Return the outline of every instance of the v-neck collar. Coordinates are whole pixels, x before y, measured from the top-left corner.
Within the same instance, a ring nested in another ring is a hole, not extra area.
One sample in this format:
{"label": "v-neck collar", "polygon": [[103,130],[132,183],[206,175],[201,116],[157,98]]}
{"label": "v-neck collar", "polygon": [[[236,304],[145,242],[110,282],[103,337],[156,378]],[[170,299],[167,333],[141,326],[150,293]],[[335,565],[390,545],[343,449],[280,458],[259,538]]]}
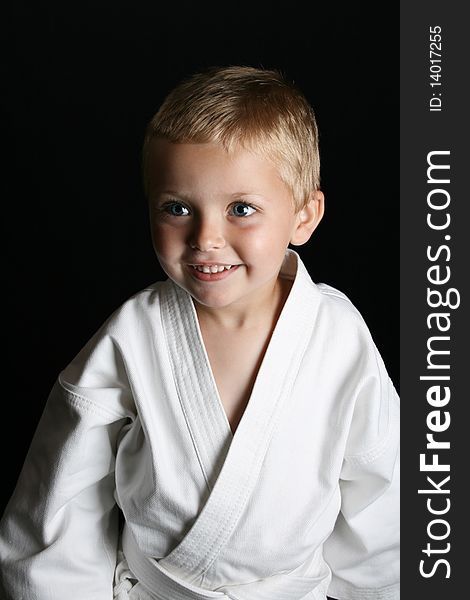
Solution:
{"label": "v-neck collar", "polygon": [[175,549],[162,561],[170,566],[186,569],[190,566],[194,574],[207,567],[230,536],[256,482],[261,465],[283,408],[288,399],[314,325],[319,293],[310,278],[297,253],[288,249],[280,276],[295,278],[292,287],[276,324],[257,375],[247,406],[233,435],[219,395],[203,340],[196,311],[191,296],[170,280],[162,297],[162,319],[178,396],[195,449],[210,492],[207,502],[187,535]]}
{"label": "v-neck collar", "polygon": [[[295,251],[287,249],[279,276],[294,281],[275,326],[256,377],[244,412],[235,432],[232,432],[228,418],[219,393],[204,341],[193,299],[188,293],[172,281],[167,279],[167,289],[162,299],[162,317],[174,376],[179,392],[179,398],[208,487],[211,489],[230,445],[245,421],[253,411],[253,399],[260,389],[265,389],[264,379],[272,379],[272,374],[265,373],[273,358],[280,359],[285,348],[286,334],[289,338],[289,327],[297,312],[296,305],[308,289],[311,293],[314,287],[308,274],[299,256]],[[312,284],[306,287],[306,282]]]}

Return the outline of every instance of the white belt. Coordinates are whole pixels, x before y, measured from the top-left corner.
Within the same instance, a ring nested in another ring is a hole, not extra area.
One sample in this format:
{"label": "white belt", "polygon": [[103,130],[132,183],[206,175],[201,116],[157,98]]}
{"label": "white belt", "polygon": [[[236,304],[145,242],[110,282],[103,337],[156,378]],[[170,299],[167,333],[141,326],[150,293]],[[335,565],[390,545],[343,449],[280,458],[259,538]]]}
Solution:
{"label": "white belt", "polygon": [[[144,586],[150,597],[156,600],[264,600],[307,600],[325,600],[327,588],[330,580],[329,569],[325,566],[326,572],[320,569],[317,577],[307,577],[293,573],[293,577],[281,573],[264,581],[256,581],[246,584],[234,585],[232,590],[225,592],[208,590],[195,586],[171,573],[162,567],[157,560],[146,557],[138,547],[129,528],[125,526],[122,536],[122,548],[130,569],[140,583]],[[313,558],[314,563],[323,562],[320,558],[321,554],[320,549]]]}

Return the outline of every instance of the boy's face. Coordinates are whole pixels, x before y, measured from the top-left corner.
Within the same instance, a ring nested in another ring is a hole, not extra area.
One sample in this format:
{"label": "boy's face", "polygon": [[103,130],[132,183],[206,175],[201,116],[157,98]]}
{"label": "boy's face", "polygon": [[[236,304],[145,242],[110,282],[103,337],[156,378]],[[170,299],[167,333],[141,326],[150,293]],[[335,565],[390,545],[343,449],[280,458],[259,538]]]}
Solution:
{"label": "boy's face", "polygon": [[306,228],[305,224],[311,216],[307,209],[295,214],[291,192],[270,162],[242,148],[228,154],[221,145],[215,143],[195,144],[176,144],[163,140],[152,140],[149,159],[149,195],[151,226],[154,249],[162,268],[171,279],[190,294],[198,304],[215,309],[231,306],[247,307],[273,291],[288,243],[300,244],[306,242],[321,216],[320,210],[314,225]]}

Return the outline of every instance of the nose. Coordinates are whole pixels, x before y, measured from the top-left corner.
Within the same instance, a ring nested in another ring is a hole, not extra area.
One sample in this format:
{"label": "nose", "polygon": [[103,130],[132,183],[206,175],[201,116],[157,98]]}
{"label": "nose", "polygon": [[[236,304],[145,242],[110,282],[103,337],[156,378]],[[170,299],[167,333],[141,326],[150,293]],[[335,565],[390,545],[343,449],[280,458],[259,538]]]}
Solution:
{"label": "nose", "polygon": [[215,216],[209,217],[200,216],[199,218],[195,220],[193,228],[190,235],[189,244],[192,249],[196,249],[202,252],[206,252],[210,250],[223,248],[225,245],[225,238],[222,223]]}

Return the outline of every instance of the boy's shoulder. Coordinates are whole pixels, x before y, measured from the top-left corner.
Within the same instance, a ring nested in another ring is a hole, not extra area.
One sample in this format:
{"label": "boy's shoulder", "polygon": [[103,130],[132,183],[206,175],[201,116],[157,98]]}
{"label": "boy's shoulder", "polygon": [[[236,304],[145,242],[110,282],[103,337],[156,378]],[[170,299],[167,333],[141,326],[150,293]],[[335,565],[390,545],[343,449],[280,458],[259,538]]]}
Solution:
{"label": "boy's shoulder", "polygon": [[159,304],[162,295],[165,291],[169,284],[169,280],[157,281],[148,285],[129,296],[125,299],[116,310],[115,313],[126,312],[133,309],[142,308],[151,308],[151,307]]}
{"label": "boy's shoulder", "polygon": [[167,281],[158,281],[131,295],[110,313],[108,317],[91,336],[72,361],[61,374],[61,379],[71,382],[75,385],[84,385],[83,373],[86,366],[88,380],[94,371],[89,365],[100,365],[101,373],[113,369],[112,365],[123,360],[124,356],[138,355],[154,342],[160,320],[160,301],[162,292],[167,285]]}
{"label": "boy's shoulder", "polygon": [[146,286],[124,299],[108,317],[106,324],[111,327],[120,325],[133,320],[144,320],[148,318],[154,320],[160,309],[161,299],[169,285],[169,280],[157,281]]}
{"label": "boy's shoulder", "polygon": [[325,283],[316,283],[315,285],[320,293],[328,298],[334,299],[338,299],[345,302],[348,307],[355,308],[352,302],[347,295],[336,288],[332,286]]}
{"label": "boy's shoulder", "polygon": [[284,264],[283,275],[297,282],[297,289],[307,290],[307,296],[314,306],[318,306],[319,312],[318,317],[331,318],[344,318],[364,323],[362,316],[350,298],[343,292],[329,284],[322,282],[315,282],[311,274],[297,253],[290,250],[287,256]]}
{"label": "boy's shoulder", "polygon": [[353,340],[361,345],[370,346],[373,341],[370,330],[364,318],[359,310],[348,295],[340,290],[323,282],[319,283],[312,282],[315,292],[317,296],[318,308],[316,312],[317,330],[324,331],[329,336],[330,340],[334,337],[341,341],[346,345]]}
{"label": "boy's shoulder", "polygon": [[316,283],[315,285],[320,294],[322,303],[328,306],[336,314],[342,314],[345,318],[349,318],[357,322],[365,323],[364,319],[360,311],[348,295],[340,290],[332,286],[325,283]]}
{"label": "boy's shoulder", "polygon": [[159,321],[161,298],[165,290],[168,285],[167,281],[159,281],[150,284],[124,299],[109,313],[107,317],[95,333],[93,338],[107,336],[116,337],[127,336],[133,337],[133,333],[137,334],[146,328],[150,327],[153,328],[155,323]]}
{"label": "boy's shoulder", "polygon": [[348,295],[340,290],[326,283],[314,283],[312,282],[319,296],[320,304],[331,312],[332,316],[338,316],[342,315],[347,318],[361,322],[365,322],[360,312]]}

